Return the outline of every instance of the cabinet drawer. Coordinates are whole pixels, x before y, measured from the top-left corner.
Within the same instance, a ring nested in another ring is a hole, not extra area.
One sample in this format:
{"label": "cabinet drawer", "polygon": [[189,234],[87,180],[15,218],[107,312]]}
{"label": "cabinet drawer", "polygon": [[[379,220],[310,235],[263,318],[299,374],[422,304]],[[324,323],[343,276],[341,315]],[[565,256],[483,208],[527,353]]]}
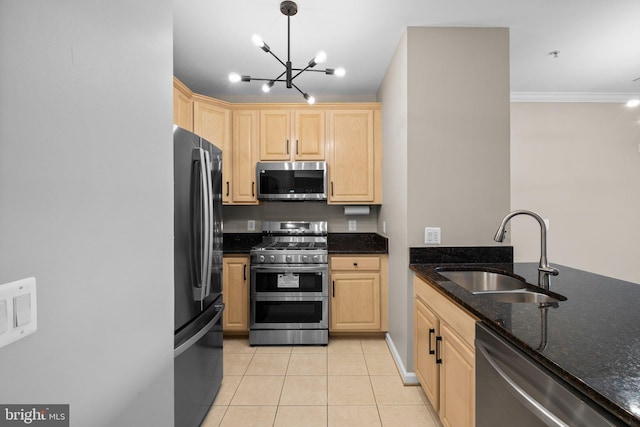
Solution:
{"label": "cabinet drawer", "polygon": [[345,271],[380,271],[380,257],[364,257],[360,256],[352,257],[332,257],[330,268],[333,272],[338,270]]}

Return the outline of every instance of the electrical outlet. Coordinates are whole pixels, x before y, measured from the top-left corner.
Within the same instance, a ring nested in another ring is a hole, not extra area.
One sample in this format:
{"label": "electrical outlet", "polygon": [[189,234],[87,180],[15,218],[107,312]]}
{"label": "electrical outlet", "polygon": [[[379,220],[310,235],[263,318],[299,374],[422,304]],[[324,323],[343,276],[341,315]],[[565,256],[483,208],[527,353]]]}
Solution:
{"label": "electrical outlet", "polygon": [[357,229],[357,221],[355,220],[349,220],[348,223],[348,230],[351,231],[356,231]]}
{"label": "electrical outlet", "polygon": [[425,227],[425,241],[424,239],[425,244],[440,244],[441,242],[441,228],[439,227]]}
{"label": "electrical outlet", "polygon": [[255,231],[255,220],[248,220],[247,225],[247,230],[250,231]]}

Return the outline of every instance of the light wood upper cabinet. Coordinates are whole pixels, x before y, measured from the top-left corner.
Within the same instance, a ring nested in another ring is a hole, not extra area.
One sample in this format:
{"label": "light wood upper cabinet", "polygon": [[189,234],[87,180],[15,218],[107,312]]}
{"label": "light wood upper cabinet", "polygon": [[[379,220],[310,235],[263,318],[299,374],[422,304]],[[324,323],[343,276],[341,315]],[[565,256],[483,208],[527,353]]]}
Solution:
{"label": "light wood upper cabinet", "polygon": [[293,123],[294,127],[294,134],[295,145],[291,147],[294,160],[304,161],[325,160],[325,111],[294,111],[294,119]]}
{"label": "light wood upper cabinet", "polygon": [[223,151],[223,158],[222,172],[223,176],[222,191],[223,203],[229,203],[232,201],[231,190],[233,163],[232,154],[232,140],[231,136],[232,126],[232,113],[229,107],[223,103],[216,100],[198,95],[194,95],[194,133],[202,137],[218,147]]}
{"label": "light wood upper cabinet", "polygon": [[475,423],[475,326],[477,319],[419,278],[414,277],[414,360],[416,373],[424,390],[432,405],[437,412],[444,426],[449,427],[473,427]]}
{"label": "light wood upper cabinet", "polygon": [[249,256],[225,256],[223,259],[223,300],[225,307],[223,314],[223,331],[249,331]]}
{"label": "light wood upper cabinet", "polygon": [[376,204],[381,203],[381,165],[382,157],[380,123],[380,110],[333,110],[328,112],[328,136],[327,141],[329,172],[329,194],[328,203],[345,204]]}
{"label": "light wood upper cabinet", "polygon": [[331,281],[330,292],[330,331],[364,332],[383,331],[388,330],[388,263],[386,255],[377,255],[343,256],[335,255],[330,258]]}
{"label": "light wood upper cabinet", "polygon": [[324,160],[324,125],[324,111],[290,110],[268,110],[260,110],[260,161],[289,161]]}
{"label": "light wood upper cabinet", "polygon": [[233,111],[232,118],[233,125],[232,138],[233,142],[232,155],[233,168],[232,173],[231,194],[233,203],[242,204],[257,204],[256,169],[259,130],[258,125],[259,112],[255,110],[242,110],[238,111]]}
{"label": "light wood upper cabinet", "polygon": [[185,85],[181,81],[174,77],[173,82],[173,119],[175,124],[185,129],[193,132],[193,102],[192,100],[193,92]]}

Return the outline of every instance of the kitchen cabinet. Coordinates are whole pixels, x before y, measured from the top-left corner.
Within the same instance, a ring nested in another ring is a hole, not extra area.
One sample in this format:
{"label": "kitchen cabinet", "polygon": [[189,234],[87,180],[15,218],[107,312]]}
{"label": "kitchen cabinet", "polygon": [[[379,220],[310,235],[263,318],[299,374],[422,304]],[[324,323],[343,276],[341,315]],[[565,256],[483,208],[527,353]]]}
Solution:
{"label": "kitchen cabinet", "polygon": [[381,171],[382,157],[381,134],[381,114],[378,108],[353,110],[328,110],[327,158],[329,173],[329,190],[328,203],[343,204],[380,204],[382,199],[381,192]]}
{"label": "kitchen cabinet", "polygon": [[265,109],[260,111],[260,161],[317,161],[324,160],[325,130],[325,112],[321,110],[295,110]]}
{"label": "kitchen cabinet", "polygon": [[259,130],[258,127],[259,111],[255,110],[234,110],[232,114],[232,121],[233,125],[232,130],[232,177],[230,185],[231,197],[230,203],[237,204],[257,204],[256,169]]}
{"label": "kitchen cabinet", "polygon": [[223,203],[228,203],[232,202],[231,189],[233,165],[231,129],[232,131],[232,112],[229,104],[210,98],[196,94],[193,96],[194,124],[194,133],[204,138],[215,145],[223,151],[223,162],[222,167],[223,181],[222,193]]}
{"label": "kitchen cabinet", "polygon": [[475,426],[475,325],[477,319],[420,279],[414,276],[414,356],[415,370],[422,387],[434,408],[438,413],[444,426],[457,427]]}
{"label": "kitchen cabinet", "polygon": [[189,131],[193,131],[193,102],[192,100],[193,92],[185,85],[181,81],[174,77],[173,82],[173,119],[175,124]]}
{"label": "kitchen cabinet", "polygon": [[223,331],[249,332],[249,276],[250,261],[249,256],[243,255],[237,256],[227,256],[223,257],[223,300],[225,307],[223,314]]}
{"label": "kitchen cabinet", "polygon": [[359,332],[383,332],[388,330],[388,257],[384,255],[332,255],[330,259],[330,331]]}

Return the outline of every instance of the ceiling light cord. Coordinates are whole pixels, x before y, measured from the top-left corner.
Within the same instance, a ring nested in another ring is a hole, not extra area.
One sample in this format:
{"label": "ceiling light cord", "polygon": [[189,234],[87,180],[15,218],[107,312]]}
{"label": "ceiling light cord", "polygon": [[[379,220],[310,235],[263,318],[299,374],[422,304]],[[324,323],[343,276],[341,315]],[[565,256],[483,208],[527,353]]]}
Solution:
{"label": "ceiling light cord", "polygon": [[[268,82],[262,85],[262,89],[265,93],[269,92],[276,82],[284,82],[288,89],[294,88],[298,90],[309,104],[315,103],[315,98],[299,89],[292,81],[306,71],[313,71],[335,76],[340,77],[344,76],[345,72],[343,68],[333,69],[313,69],[316,65],[326,60],[326,53],[322,51],[318,52],[314,58],[309,61],[306,67],[302,68],[293,68],[290,56],[291,52],[290,45],[290,18],[297,13],[297,6],[295,2],[291,1],[283,1],[280,5],[280,9],[283,14],[287,16],[287,62],[282,61],[260,37],[256,35],[253,36],[253,42],[265,52],[270,54],[285,67],[285,71],[275,78],[255,78],[245,75],[240,76],[236,73],[229,74],[229,80],[234,83],[239,81],[248,82],[253,80]],[[285,75],[285,79],[281,78]]]}

